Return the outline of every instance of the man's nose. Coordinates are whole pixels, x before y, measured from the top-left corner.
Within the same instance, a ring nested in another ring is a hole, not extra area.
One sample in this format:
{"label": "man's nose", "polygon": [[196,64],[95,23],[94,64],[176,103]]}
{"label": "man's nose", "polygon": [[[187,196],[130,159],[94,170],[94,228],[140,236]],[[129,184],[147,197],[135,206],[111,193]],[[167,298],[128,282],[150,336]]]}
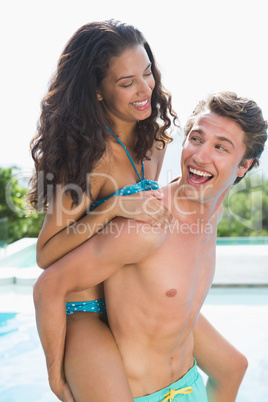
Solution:
{"label": "man's nose", "polygon": [[212,152],[212,151],[208,144],[202,144],[198,149],[195,154],[193,158],[196,163],[200,165],[202,165],[207,164],[211,162]]}

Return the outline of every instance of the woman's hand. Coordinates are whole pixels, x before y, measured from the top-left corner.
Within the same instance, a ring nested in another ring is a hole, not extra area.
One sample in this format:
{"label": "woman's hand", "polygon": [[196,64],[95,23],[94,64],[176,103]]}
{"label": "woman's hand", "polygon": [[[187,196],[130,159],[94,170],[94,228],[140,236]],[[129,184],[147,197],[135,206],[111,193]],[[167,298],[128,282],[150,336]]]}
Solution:
{"label": "woman's hand", "polygon": [[110,203],[109,207],[114,208],[114,212],[115,216],[119,216],[132,219],[138,220],[151,225],[154,225],[165,228],[169,227],[173,219],[172,215],[167,208],[161,201],[165,197],[160,191],[156,190],[150,190],[137,193],[127,196],[116,196],[109,199]]}
{"label": "woman's hand", "polygon": [[64,402],[75,402],[74,398],[73,397],[72,393],[67,383],[65,383],[63,387],[62,400]]}
{"label": "woman's hand", "polygon": [[55,382],[54,383],[51,379],[50,382],[50,387],[53,392],[57,397],[60,401],[65,402],[75,402],[75,400],[73,396],[69,386],[65,380],[58,380]]}
{"label": "woman's hand", "polygon": [[60,401],[65,402],[75,402],[73,395],[64,375],[63,366],[59,366],[58,361],[57,364],[53,365],[50,368],[48,364],[48,374],[49,384],[52,391],[57,397]]}

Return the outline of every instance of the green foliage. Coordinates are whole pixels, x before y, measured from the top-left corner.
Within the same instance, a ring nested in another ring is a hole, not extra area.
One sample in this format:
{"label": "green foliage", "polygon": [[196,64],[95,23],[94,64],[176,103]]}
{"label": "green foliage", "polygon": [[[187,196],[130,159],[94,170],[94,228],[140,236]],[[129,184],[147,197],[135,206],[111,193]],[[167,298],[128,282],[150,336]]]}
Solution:
{"label": "green foliage", "polygon": [[25,200],[25,196],[27,192],[27,187],[28,179],[25,178],[16,167],[6,169],[0,168],[0,238],[2,245],[7,241],[11,243],[24,237],[38,237],[40,231],[44,220],[44,214],[42,214],[35,212],[30,213]]}
{"label": "green foliage", "polygon": [[234,185],[224,201],[224,214],[218,226],[218,237],[224,237],[255,236],[268,236],[268,179],[263,179],[261,175],[252,173],[247,176],[239,184]]}

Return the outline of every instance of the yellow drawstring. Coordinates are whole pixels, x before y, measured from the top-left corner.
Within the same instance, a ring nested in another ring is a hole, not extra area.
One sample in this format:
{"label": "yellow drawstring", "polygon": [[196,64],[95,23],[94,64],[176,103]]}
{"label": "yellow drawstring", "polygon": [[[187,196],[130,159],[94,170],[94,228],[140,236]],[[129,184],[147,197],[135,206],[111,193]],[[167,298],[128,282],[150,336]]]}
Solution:
{"label": "yellow drawstring", "polygon": [[173,398],[174,400],[175,395],[180,394],[189,394],[194,391],[192,387],[187,387],[177,390],[170,390],[166,395],[165,393],[165,397],[162,402],[170,402]]}

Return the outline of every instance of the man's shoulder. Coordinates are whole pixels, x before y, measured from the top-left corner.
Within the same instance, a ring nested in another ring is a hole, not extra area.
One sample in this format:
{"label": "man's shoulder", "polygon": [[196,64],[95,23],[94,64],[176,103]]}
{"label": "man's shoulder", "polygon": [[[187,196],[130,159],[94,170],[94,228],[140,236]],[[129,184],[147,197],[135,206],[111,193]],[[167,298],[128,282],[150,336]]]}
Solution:
{"label": "man's shoulder", "polygon": [[162,241],[165,234],[164,230],[160,227],[156,225],[153,226],[147,223],[146,223],[132,219],[128,219],[120,217],[116,217],[99,233],[106,236],[108,235],[111,236],[115,239],[117,239],[126,243],[129,241],[143,242],[150,243],[148,242],[157,243]]}
{"label": "man's shoulder", "polygon": [[144,258],[154,250],[162,245],[165,237],[165,232],[160,226],[154,226],[138,221],[119,217],[111,221],[100,233],[100,235],[105,243],[109,244],[110,251],[119,249],[122,255],[125,255],[125,257],[128,262],[134,258],[136,262]]}

